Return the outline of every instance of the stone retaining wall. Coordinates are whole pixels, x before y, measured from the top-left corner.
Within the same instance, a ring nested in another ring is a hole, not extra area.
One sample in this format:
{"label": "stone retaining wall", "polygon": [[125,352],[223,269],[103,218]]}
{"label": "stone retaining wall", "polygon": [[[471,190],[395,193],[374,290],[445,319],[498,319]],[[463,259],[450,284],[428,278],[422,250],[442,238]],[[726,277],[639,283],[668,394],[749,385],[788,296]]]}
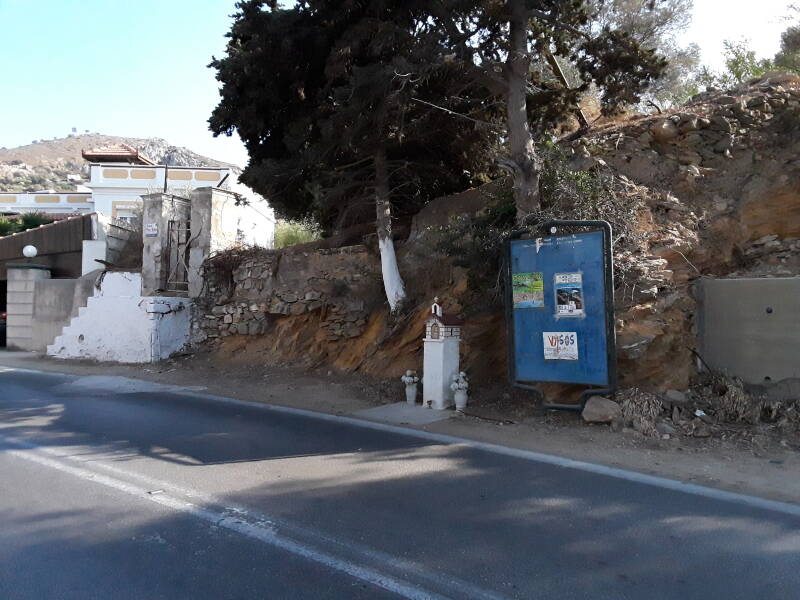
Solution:
{"label": "stone retaining wall", "polygon": [[369,313],[368,301],[374,294],[376,286],[380,285],[380,261],[363,246],[351,246],[337,249],[323,249],[300,253],[284,253],[269,251],[244,259],[231,273],[210,268],[207,272],[207,292],[200,299],[194,325],[195,339],[200,341],[233,335],[257,335],[265,333],[273,319],[283,316],[319,312],[320,328],[324,329],[330,341],[358,337],[363,332]]}

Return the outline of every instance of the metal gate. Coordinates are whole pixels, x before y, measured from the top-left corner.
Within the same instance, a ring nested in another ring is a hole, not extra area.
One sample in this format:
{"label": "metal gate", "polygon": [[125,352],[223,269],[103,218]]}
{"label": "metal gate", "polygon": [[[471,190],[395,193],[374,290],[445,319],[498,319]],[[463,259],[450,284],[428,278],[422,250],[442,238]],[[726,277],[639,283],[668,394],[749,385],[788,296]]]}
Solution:
{"label": "metal gate", "polygon": [[188,294],[188,277],[189,245],[191,233],[190,220],[185,220],[168,220],[166,254],[168,267],[163,288],[168,292],[183,295]]}

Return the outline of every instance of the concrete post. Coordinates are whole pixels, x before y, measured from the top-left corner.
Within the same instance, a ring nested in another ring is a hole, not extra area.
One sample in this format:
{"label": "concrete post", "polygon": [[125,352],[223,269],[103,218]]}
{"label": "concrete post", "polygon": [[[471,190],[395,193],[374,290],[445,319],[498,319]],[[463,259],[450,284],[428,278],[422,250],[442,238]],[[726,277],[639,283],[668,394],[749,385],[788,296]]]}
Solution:
{"label": "concrete post", "polygon": [[191,236],[192,242],[190,249],[188,278],[189,282],[189,298],[198,298],[203,288],[202,265],[211,253],[232,247],[236,242],[238,233],[237,228],[236,194],[217,188],[205,187],[193,190],[191,197]]}
{"label": "concrete post", "polygon": [[48,279],[52,276],[49,269],[40,265],[30,264],[7,264],[8,277],[7,292],[7,345],[8,349],[29,350],[34,350],[32,325],[35,285],[37,280]]}
{"label": "concrete post", "polygon": [[164,251],[166,244],[163,238],[166,234],[163,214],[164,194],[157,193],[142,196],[143,206],[142,226],[143,230],[142,291],[142,296],[151,296],[158,295],[162,290],[166,269]]}
{"label": "concrete post", "polygon": [[211,248],[212,188],[206,187],[193,190],[191,196],[191,234],[192,242],[189,252],[189,261],[188,286],[190,299],[200,297],[203,288],[202,265],[209,255]]}

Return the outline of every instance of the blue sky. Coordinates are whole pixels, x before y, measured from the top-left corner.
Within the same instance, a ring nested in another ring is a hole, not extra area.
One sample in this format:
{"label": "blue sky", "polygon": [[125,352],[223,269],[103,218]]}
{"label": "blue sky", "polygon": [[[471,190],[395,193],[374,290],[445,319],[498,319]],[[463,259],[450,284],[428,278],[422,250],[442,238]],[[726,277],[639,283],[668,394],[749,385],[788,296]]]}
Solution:
{"label": "blue sky", "polygon": [[216,158],[243,164],[247,157],[239,139],[213,138],[205,123],[219,96],[214,71],[205,67],[214,55],[222,55],[236,0],[0,0],[0,47],[2,82],[0,97],[0,146],[13,147],[38,139],[66,136],[74,128],[107,134],[142,137],[158,136]]}
{"label": "blue sky", "polygon": [[[0,47],[2,82],[0,93],[0,147],[15,147],[37,139],[67,136],[72,127],[106,134],[141,137],[157,136],[209,156],[243,165],[247,156],[238,138],[212,138],[205,122],[218,100],[218,88],[213,71],[205,67],[213,55],[222,55],[236,0],[0,0]],[[754,14],[752,0],[695,0],[694,22],[681,41],[699,43],[706,63],[720,68],[723,39],[749,37],[760,56],[771,56],[776,51],[788,0],[759,0],[759,9]]]}

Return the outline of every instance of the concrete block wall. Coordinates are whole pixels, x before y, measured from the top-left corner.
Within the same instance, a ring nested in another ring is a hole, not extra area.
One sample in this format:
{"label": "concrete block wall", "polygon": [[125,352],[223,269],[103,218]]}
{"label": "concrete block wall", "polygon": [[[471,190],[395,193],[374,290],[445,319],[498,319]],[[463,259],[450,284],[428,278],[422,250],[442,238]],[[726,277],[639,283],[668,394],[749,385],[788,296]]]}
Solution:
{"label": "concrete block wall", "polygon": [[700,353],[709,366],[754,384],[768,384],[791,378],[800,378],[800,277],[777,278],[705,279],[699,283],[698,340]]}
{"label": "concrete block wall", "polygon": [[33,313],[36,282],[42,280],[50,278],[51,274],[49,269],[36,265],[27,265],[23,264],[11,265],[7,265],[8,272],[7,297],[7,345],[8,349],[25,350],[36,350],[33,338]]}

